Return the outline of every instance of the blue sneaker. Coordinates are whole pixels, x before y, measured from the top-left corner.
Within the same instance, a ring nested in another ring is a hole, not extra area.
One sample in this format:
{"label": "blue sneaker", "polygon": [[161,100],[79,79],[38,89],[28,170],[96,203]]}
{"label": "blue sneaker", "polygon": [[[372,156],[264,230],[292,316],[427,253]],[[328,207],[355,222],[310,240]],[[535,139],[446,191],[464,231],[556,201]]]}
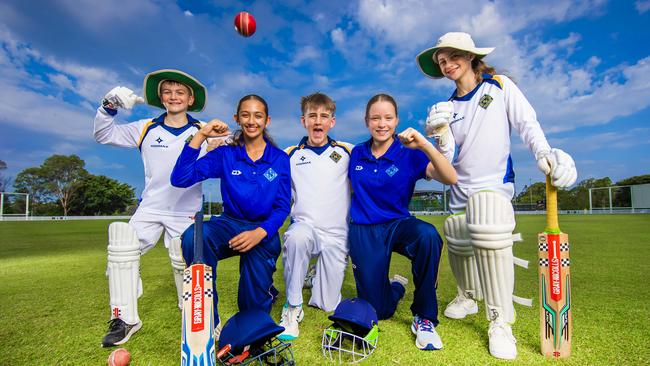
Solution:
{"label": "blue sneaker", "polygon": [[412,332],[416,335],[416,339],[415,344],[418,349],[423,350],[439,350],[443,348],[443,344],[441,339],[435,329],[435,327],[431,321],[425,318],[422,318],[416,315],[414,318],[411,328]]}

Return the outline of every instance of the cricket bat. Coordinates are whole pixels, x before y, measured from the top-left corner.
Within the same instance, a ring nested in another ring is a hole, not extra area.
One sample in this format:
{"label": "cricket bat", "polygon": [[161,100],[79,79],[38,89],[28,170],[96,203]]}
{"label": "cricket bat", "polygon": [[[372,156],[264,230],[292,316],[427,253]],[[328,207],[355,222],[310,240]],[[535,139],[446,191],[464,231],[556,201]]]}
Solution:
{"label": "cricket bat", "polygon": [[182,321],[181,366],[210,366],[215,365],[215,344],[213,331],[214,327],[213,298],[213,275],[211,267],[204,264],[203,249],[203,236],[202,232],[203,220],[203,212],[197,212],[195,216],[194,235],[194,255],[191,265],[184,270]]}
{"label": "cricket bat", "polygon": [[546,176],[546,230],[538,235],[539,255],[540,305],[540,330],[541,352],[544,356],[556,358],[567,358],[571,355],[572,332],[571,287],[569,246],[568,235],[561,232],[558,222],[557,205],[557,188],[551,185],[550,176]]}

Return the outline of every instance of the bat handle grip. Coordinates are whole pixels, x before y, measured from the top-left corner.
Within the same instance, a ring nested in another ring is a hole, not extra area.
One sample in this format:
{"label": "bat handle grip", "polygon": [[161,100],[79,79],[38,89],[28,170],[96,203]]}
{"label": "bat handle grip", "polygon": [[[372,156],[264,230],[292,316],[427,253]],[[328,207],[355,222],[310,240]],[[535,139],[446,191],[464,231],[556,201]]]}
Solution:
{"label": "bat handle grip", "polygon": [[195,215],[194,222],[195,220],[194,231],[194,254],[193,263],[204,263],[203,252],[203,215],[202,211],[198,211]]}
{"label": "bat handle grip", "polygon": [[560,231],[559,227],[557,205],[557,188],[551,184],[550,176],[546,175],[546,180],[546,231],[551,232]]}

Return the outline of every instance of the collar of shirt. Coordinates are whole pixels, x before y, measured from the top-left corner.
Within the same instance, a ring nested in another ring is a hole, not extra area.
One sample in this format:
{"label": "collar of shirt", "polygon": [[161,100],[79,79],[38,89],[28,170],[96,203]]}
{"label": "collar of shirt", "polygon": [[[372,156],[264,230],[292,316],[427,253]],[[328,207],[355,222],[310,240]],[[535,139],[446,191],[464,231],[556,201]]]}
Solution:
{"label": "collar of shirt", "polygon": [[243,160],[248,162],[252,164],[255,164],[264,162],[269,163],[273,160],[274,152],[272,148],[272,145],[266,137],[263,138],[266,143],[263,154],[257,161],[253,161],[247,154],[245,145],[236,145],[236,153],[235,158],[238,160]]}
{"label": "collar of shirt", "polygon": [[454,100],[461,101],[467,101],[472,99],[472,98],[483,83],[493,78],[493,76],[489,74],[483,74],[482,77],[482,81],[469,93],[461,97],[457,97],[457,89],[455,90],[454,91],[452,95],[449,99],[450,101]]}
{"label": "collar of shirt", "polygon": [[[164,120],[167,114],[167,111],[159,116],[153,119],[152,121],[156,123],[164,123]],[[186,113],[186,116],[189,124],[199,123],[199,121],[190,115]]]}
{"label": "collar of shirt", "polygon": [[370,139],[363,143],[360,158],[371,161],[382,159],[388,160],[392,162],[397,161],[399,151],[403,148],[403,146],[396,134],[392,136],[394,140],[391,145],[388,149],[379,159],[375,158],[371,151],[372,141],[372,136]]}
{"label": "collar of shirt", "polygon": [[308,144],[308,136],[304,136],[299,143],[298,146],[299,149],[308,149],[313,151],[317,154],[319,155],[323,153],[329,146],[336,146],[338,145],[336,141],[328,136],[328,140],[326,144],[322,146],[318,147],[315,147]]}

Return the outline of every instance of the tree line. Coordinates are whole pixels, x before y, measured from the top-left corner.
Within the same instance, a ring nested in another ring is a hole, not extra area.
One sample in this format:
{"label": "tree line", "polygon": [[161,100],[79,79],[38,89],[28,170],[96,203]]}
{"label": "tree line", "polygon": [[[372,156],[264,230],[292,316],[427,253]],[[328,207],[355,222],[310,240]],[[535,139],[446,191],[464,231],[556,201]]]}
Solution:
{"label": "tree line", "polygon": [[[103,175],[93,175],[85,169],[85,162],[76,155],[52,155],[39,166],[25,169],[16,176],[13,186],[16,192],[30,194],[30,210],[32,215],[98,215],[131,214],[137,206],[133,187]],[[650,174],[627,178],[614,183],[609,177],[599,178],[591,178],[581,181],[572,188],[558,191],[558,207],[563,210],[580,210],[589,209],[589,188],[621,186],[650,183]],[[537,182],[525,186],[521,192],[513,199],[516,210],[545,210],[545,182]],[[442,197],[413,197],[410,209],[417,211],[443,209]],[[613,189],[612,194],[612,207],[629,207],[631,200],[629,189]],[[4,213],[23,213],[25,206],[24,197],[18,197],[11,201],[5,200]],[[606,190],[594,191],[592,198],[593,207],[605,208],[609,206],[609,195]],[[8,166],[0,159],[0,190],[6,190],[11,180],[1,173]],[[214,214],[222,212],[222,206],[220,202],[206,203],[204,209]]]}
{"label": "tree line", "polygon": [[[39,166],[25,169],[17,174],[13,184],[15,192],[30,194],[30,215],[107,215],[131,213],[137,204],[135,197],[134,188],[129,185],[103,175],[94,175],[85,170],[85,161],[76,155],[52,155]],[[25,198],[20,197],[5,204],[5,213],[13,213],[24,212]]]}
{"label": "tree line", "polygon": [[[650,183],[650,174],[626,178],[614,183],[609,177],[599,178],[591,178],[583,180],[570,189],[558,190],[558,207],[562,210],[582,210],[589,209],[589,188],[596,188],[618,186],[625,186]],[[530,185],[525,186],[523,190],[516,196],[513,202],[515,206],[521,209],[545,209],[545,182],[537,182]],[[612,189],[612,207],[631,207],[631,193],[630,189]],[[592,191],[592,204],[594,208],[609,208],[609,193],[605,190]]]}

